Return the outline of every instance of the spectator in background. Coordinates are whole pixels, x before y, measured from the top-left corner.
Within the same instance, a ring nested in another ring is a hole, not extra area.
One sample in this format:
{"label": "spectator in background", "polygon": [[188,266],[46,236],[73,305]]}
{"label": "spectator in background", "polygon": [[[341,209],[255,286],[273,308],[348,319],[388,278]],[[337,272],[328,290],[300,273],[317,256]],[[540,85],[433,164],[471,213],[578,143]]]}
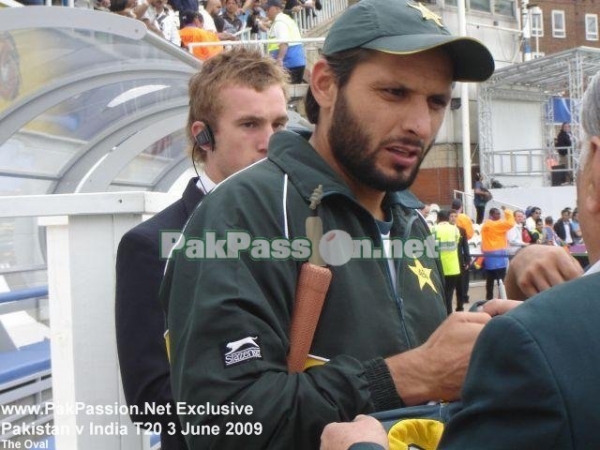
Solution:
{"label": "spectator in background", "polygon": [[[181,29],[179,31],[182,47],[189,50],[189,45],[193,43],[212,42],[220,42],[216,33],[203,29],[203,17],[199,12],[193,11],[185,11],[180,14]],[[223,49],[222,45],[213,45],[209,46],[193,47],[191,53],[201,60],[205,60],[220,53]]]}
{"label": "spectator in background", "polygon": [[561,245],[571,246],[574,242],[575,233],[572,226],[570,219],[570,208],[564,208],[561,212],[561,219],[556,222],[553,227],[556,235],[560,240]]}
{"label": "spectator in background", "polygon": [[568,164],[568,156],[572,146],[573,142],[571,131],[571,127],[569,123],[565,122],[561,125],[561,128],[556,138],[556,145],[557,151],[559,155],[559,164],[563,164],[566,169]]}
{"label": "spectator in background", "polygon": [[536,228],[537,222],[541,217],[542,212],[540,208],[536,206],[533,206],[528,209],[526,214],[527,216],[525,223],[525,226],[529,232],[533,232]]}
{"label": "spectator in background", "polygon": [[95,0],[94,3],[94,10],[102,11],[106,12],[110,12],[110,4],[111,4],[110,0]]}
{"label": "spectator in background", "polygon": [[295,21],[283,12],[283,7],[280,0],[268,0],[266,4],[266,11],[268,18],[272,21],[268,34],[268,39],[282,40],[286,43],[268,44],[268,51],[271,56],[290,73],[291,83],[296,84],[302,83],[306,64],[306,58],[304,52],[304,45],[299,41],[302,37],[299,28]]}
{"label": "spectator in background", "polygon": [[149,27],[151,26],[159,31],[161,36],[178,47],[182,46],[178,28],[177,19],[172,11],[167,7],[167,0],[147,0],[149,5],[142,19]]}
{"label": "spectator in background", "polygon": [[464,229],[468,240],[472,238],[474,234],[473,221],[468,215],[464,213],[463,208],[463,204],[461,200],[457,198],[454,198],[451,204],[451,208],[457,213],[456,222],[457,226]]}
{"label": "spectator in background", "polygon": [[288,15],[294,19],[297,19],[294,17],[294,13],[301,12],[307,16],[305,17],[313,17],[317,15],[314,11],[315,6],[311,0],[286,0],[285,3],[283,12]]}
{"label": "spectator in background", "polygon": [[[134,8],[137,8],[135,0],[111,0],[110,3],[109,10],[113,13],[138,20],[138,16],[134,12]],[[145,7],[144,10],[145,13]]]}
{"label": "spectator in background", "polygon": [[178,12],[190,10],[195,11],[199,9],[199,4],[198,0],[169,0],[169,4],[172,6],[173,10]]}
{"label": "spectator in background", "polygon": [[[457,311],[463,310],[464,304],[469,303],[468,289],[469,275],[469,271],[471,260],[469,243],[464,229],[460,227],[457,227],[460,234],[460,238],[458,248],[458,252],[460,267],[461,270],[459,284],[457,287]],[[450,218],[450,223],[455,225],[452,214]],[[464,283],[465,278],[467,282],[466,287]]]}
{"label": "spectator in background", "polygon": [[572,166],[571,157],[574,144],[573,136],[571,133],[571,128],[570,124],[566,122],[562,124],[561,129],[555,140],[558,154],[559,154],[559,167],[555,168],[561,170],[559,180],[561,185],[572,184]]}
{"label": "spectator in background", "polygon": [[[220,32],[219,31],[215,22],[215,17],[218,17],[221,7],[221,0],[201,0],[198,7],[198,10],[203,17],[204,29],[217,33]],[[220,31],[224,30],[223,29],[223,23],[221,23]],[[191,11],[195,11],[195,8],[192,8]]]}
{"label": "spectator in background", "polygon": [[501,212],[496,208],[491,208],[489,212],[489,219],[484,222],[481,229],[482,249],[484,256],[484,264],[486,280],[486,299],[489,300],[493,298],[494,283],[497,281],[503,281],[506,275],[506,270],[508,265],[507,250],[508,250],[507,233],[515,224],[515,220],[512,211],[502,206],[504,213],[504,218],[501,217]]}
{"label": "spectator in background", "polygon": [[536,220],[536,224],[534,230],[530,232],[532,240],[531,244],[542,244],[543,234],[544,222],[541,218]]}
{"label": "spectator in background", "polygon": [[206,0],[199,7],[199,11],[204,20],[204,24],[203,29],[216,33],[220,41],[229,40],[235,40],[235,36],[232,34],[224,31],[224,21],[220,14],[221,14],[221,0]]}
{"label": "spectator in background", "polygon": [[[451,208],[457,213],[456,222],[456,226],[461,230],[461,236],[465,242],[462,246],[459,242],[459,251],[462,255],[461,274],[461,280],[459,289],[464,303],[469,303],[469,291],[470,275],[469,271],[470,261],[470,256],[469,241],[474,235],[473,221],[468,215],[463,212],[463,202],[457,198],[452,201]],[[462,253],[460,250],[462,247]]]}
{"label": "spectator in background", "polygon": [[542,232],[541,243],[545,245],[554,246],[559,246],[560,244],[559,238],[557,237],[553,227],[554,223],[552,216],[548,216],[544,218],[544,226]]}
{"label": "spectator in background", "polygon": [[485,212],[486,204],[491,200],[492,196],[488,189],[484,187],[483,180],[483,176],[479,173],[475,175],[474,194],[474,204],[476,211],[476,223],[480,225],[483,221]]}
{"label": "spectator in background", "polygon": [[532,240],[528,230],[524,227],[525,217],[525,213],[520,210],[514,211],[515,226],[507,232],[507,238],[509,245],[509,254],[512,255],[516,254],[519,250],[526,246],[530,244]]}
{"label": "spectator in background", "polygon": [[[451,223],[451,216],[454,222],[456,218],[456,213],[443,209],[438,212],[437,219],[437,224],[432,227],[431,231],[437,242],[440,253],[440,257],[444,278],[444,295],[447,313],[452,314],[452,304],[453,296],[455,291],[459,292],[460,280],[461,264],[458,247],[460,239],[460,233],[458,227]],[[463,302],[457,298],[457,311],[463,311]]]}
{"label": "spectator in background", "polygon": [[224,21],[224,26],[223,31],[229,33],[233,35],[241,30],[245,25],[240,18],[239,15],[240,8],[237,0],[226,0],[225,4],[225,8],[221,16]]}
{"label": "spectator in background", "polygon": [[269,28],[269,22],[266,13],[261,5],[261,0],[255,0],[249,15],[248,20],[247,26],[251,28],[251,35],[256,38],[260,40],[267,39],[267,35]]}
{"label": "spectator in background", "polygon": [[249,22],[250,17],[253,11],[255,0],[237,0],[238,6],[238,10],[237,14],[242,23],[242,30],[246,28],[250,27]]}
{"label": "spectator in background", "polygon": [[136,0],[110,0],[109,10],[113,13],[142,21],[149,30],[161,37],[164,37],[161,31],[155,23],[147,18],[146,14],[151,5],[146,1],[138,4]]}
{"label": "spectator in background", "polygon": [[579,244],[583,243],[582,234],[579,221],[578,209],[576,208],[572,211],[571,223],[574,235],[574,242],[575,244]]}

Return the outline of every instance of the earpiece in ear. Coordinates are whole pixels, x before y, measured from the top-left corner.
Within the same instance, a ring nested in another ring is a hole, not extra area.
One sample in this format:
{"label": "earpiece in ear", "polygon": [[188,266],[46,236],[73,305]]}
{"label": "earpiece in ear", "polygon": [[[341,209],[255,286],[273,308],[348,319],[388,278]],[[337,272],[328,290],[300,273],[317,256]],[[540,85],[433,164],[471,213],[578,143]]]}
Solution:
{"label": "earpiece in ear", "polygon": [[195,141],[198,146],[209,145],[214,151],[215,143],[214,136],[210,127],[207,123],[204,129],[195,136]]}

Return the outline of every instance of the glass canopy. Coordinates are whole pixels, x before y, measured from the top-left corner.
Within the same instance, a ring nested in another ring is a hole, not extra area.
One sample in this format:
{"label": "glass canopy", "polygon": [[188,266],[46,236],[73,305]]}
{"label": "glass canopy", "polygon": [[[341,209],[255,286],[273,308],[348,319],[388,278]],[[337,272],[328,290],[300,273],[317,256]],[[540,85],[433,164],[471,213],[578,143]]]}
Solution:
{"label": "glass canopy", "polygon": [[[190,165],[186,155],[186,140],[184,129],[187,120],[188,98],[187,85],[190,75],[199,69],[200,62],[188,53],[148,32],[142,22],[117,15],[83,8],[29,6],[0,8],[0,196],[11,196],[125,190],[148,190],[167,191]],[[6,217],[12,211],[1,211],[4,217],[0,221],[0,292],[46,284],[45,232],[32,217]]]}
{"label": "glass canopy", "polygon": [[184,130],[188,106],[187,81],[201,64],[192,55],[148,32],[142,22],[112,14],[88,9],[32,6],[23,8],[0,8],[0,195],[16,195],[106,191],[125,189],[166,191],[189,164],[185,157],[186,140]]}

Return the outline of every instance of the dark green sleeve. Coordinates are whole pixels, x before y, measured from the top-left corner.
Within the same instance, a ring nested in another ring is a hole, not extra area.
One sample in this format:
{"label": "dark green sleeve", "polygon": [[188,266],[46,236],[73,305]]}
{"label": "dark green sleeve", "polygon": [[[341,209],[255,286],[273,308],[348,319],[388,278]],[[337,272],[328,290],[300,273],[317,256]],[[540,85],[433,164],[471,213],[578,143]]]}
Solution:
{"label": "dark green sleeve", "polygon": [[452,417],[447,426],[439,450],[480,449],[492,450],[519,449],[570,449],[570,434],[565,426],[568,422],[560,392],[548,361],[538,343],[518,321],[509,316],[498,316],[485,326],[476,344],[462,393],[463,409]]}

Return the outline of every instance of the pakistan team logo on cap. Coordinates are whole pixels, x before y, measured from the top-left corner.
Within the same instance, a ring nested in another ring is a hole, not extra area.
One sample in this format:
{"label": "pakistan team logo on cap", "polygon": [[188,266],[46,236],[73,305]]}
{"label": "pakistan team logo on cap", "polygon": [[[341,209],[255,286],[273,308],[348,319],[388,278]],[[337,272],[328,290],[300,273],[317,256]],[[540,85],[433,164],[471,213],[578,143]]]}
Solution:
{"label": "pakistan team logo on cap", "polygon": [[430,10],[421,3],[416,2],[412,1],[408,1],[407,5],[421,12],[422,16],[424,20],[431,20],[437,24],[440,28],[444,28],[441,17],[436,14]]}

